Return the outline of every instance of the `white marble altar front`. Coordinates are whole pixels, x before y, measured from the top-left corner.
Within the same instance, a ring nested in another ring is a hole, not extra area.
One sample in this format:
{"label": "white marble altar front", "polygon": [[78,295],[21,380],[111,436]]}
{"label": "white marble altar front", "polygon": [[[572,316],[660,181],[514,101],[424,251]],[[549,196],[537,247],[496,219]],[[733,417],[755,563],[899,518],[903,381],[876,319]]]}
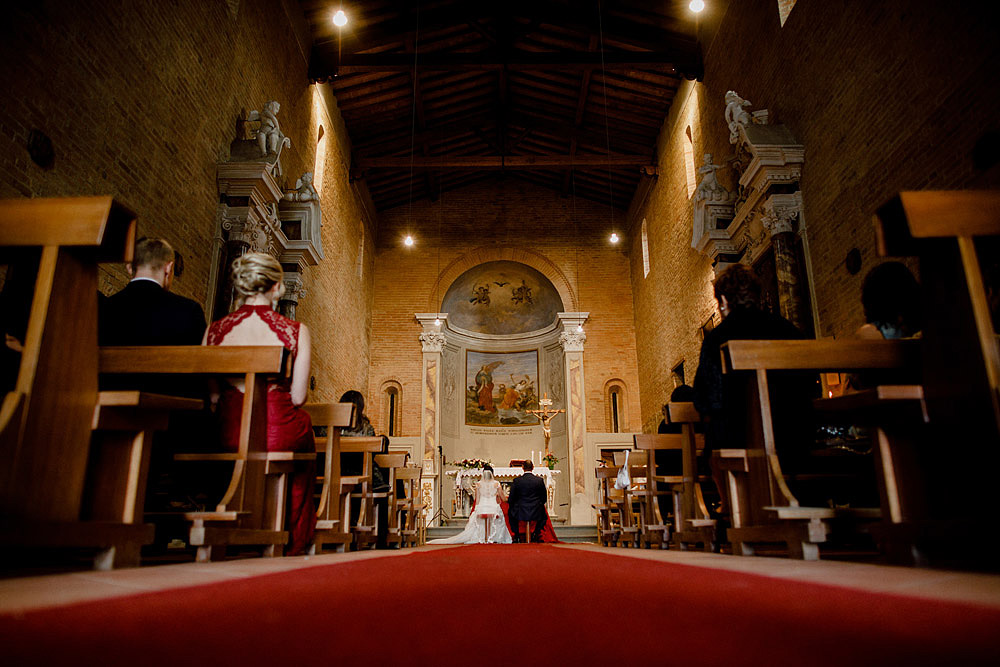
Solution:
{"label": "white marble altar front", "polygon": [[[468,468],[447,471],[446,475],[454,478],[455,497],[453,503],[453,518],[467,518],[472,509],[474,498],[474,485],[482,476],[482,468]],[[547,508],[550,518],[556,519],[558,514],[558,507],[556,503],[556,491],[555,476],[560,474],[561,470],[553,470],[546,467],[535,467],[531,473],[541,477],[545,480],[548,497],[547,502]],[[494,472],[494,477],[506,486],[514,479],[524,473],[522,467],[495,467]]]}

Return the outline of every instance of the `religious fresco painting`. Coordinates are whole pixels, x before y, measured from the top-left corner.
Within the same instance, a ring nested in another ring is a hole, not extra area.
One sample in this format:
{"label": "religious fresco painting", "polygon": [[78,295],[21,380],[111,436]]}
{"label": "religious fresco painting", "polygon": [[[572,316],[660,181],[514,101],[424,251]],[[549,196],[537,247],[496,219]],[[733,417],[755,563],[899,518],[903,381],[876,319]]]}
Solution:
{"label": "religious fresco painting", "polygon": [[505,335],[537,331],[551,325],[563,309],[562,300],[552,283],[540,271],[522,263],[504,260],[483,263],[464,272],[451,284],[442,301],[441,312],[449,313],[449,324],[469,331],[494,335]]}
{"label": "religious fresco painting", "polygon": [[519,426],[540,424],[538,418],[527,410],[538,409],[538,350],[498,353],[466,350],[466,385],[465,424],[475,426]]}

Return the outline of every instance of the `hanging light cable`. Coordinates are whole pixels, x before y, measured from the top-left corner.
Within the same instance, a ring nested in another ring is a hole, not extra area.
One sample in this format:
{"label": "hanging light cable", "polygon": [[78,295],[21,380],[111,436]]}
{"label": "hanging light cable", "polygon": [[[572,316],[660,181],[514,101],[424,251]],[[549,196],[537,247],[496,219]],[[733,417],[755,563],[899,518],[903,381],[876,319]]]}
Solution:
{"label": "hanging light cable", "polygon": [[601,0],[598,1],[599,43],[600,46],[602,85],[605,121],[606,149],[608,160],[609,211],[612,230],[614,229],[614,199],[612,175],[610,139],[608,113],[606,72],[604,47],[603,40],[603,25]]}
{"label": "hanging light cable", "polygon": [[419,29],[419,3],[418,3],[415,21],[413,78],[413,92],[411,110],[411,143],[408,194],[407,221],[407,227],[406,246],[412,246],[412,238],[409,231],[412,224],[412,205],[415,140],[416,114],[418,75]]}

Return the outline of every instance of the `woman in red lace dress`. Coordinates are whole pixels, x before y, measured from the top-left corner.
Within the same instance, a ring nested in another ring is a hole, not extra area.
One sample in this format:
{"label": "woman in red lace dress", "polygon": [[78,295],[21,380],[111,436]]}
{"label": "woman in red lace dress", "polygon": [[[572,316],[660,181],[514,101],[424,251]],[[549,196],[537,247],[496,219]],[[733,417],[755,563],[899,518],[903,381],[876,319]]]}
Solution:
{"label": "woman in red lace dress", "polygon": [[[280,315],[274,309],[285,290],[282,269],[275,257],[261,253],[249,253],[235,260],[232,269],[233,284],[240,308],[212,324],[206,332],[203,345],[283,345],[293,359],[291,377],[270,382],[268,389],[268,428],[267,451],[315,452],[310,416],[299,407],[306,401],[311,353],[310,333],[305,325]],[[313,493],[316,477],[314,467],[293,473],[287,515],[287,525],[291,535],[288,555],[301,554],[312,541],[316,520]],[[237,451],[243,396],[243,383],[235,381],[220,394],[218,413],[221,419],[223,444],[226,449]]]}

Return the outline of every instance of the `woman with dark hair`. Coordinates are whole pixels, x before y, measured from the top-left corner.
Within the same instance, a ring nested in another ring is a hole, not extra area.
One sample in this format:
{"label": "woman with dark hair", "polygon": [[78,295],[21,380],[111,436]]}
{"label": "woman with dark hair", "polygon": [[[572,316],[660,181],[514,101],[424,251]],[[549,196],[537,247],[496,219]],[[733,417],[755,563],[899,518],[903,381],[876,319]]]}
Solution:
{"label": "woman with dark hair", "polygon": [[506,500],[506,495],[500,483],[495,479],[493,467],[488,464],[483,467],[482,478],[475,486],[475,505],[464,530],[455,536],[428,541],[428,544],[460,544],[491,543],[508,544],[512,543],[512,538],[508,530],[500,502]]}
{"label": "woman with dark hair", "polygon": [[[714,291],[723,321],[706,335],[701,346],[699,362],[693,386],[695,407],[706,421],[706,442],[702,457],[711,461],[711,452],[717,449],[745,447],[750,396],[745,372],[731,373],[723,376],[720,350],[722,345],[730,340],[751,339],[799,339],[803,336],[792,323],[780,316],[766,311],[761,306],[762,285],[752,269],[741,264],[734,264],[722,272],[714,282]],[[772,402],[775,412],[775,423],[785,425],[797,424],[803,416],[793,414],[800,402],[779,387],[772,389]],[[712,466],[711,471],[721,498],[725,498],[723,472]],[[725,513],[727,509],[723,501],[718,509],[719,513]]]}
{"label": "woman with dark hair", "polygon": [[867,274],[863,282],[861,299],[866,323],[855,333],[858,338],[879,339],[893,339],[913,337],[921,331],[921,312],[919,284],[908,268],[900,262],[890,261],[878,265]]}
{"label": "woman with dark hair", "polygon": [[[348,390],[340,397],[340,402],[349,402],[354,404],[354,428],[342,430],[341,437],[372,437],[376,435],[374,428],[365,412],[365,398],[358,390]],[[375,498],[374,503],[377,515],[376,538],[376,548],[388,548],[388,508],[387,497]],[[362,475],[364,460],[362,453],[344,453],[342,457],[342,475]],[[372,467],[372,492],[377,493],[384,493],[389,490],[388,475],[385,469],[373,462]],[[388,453],[388,438],[382,435],[382,453]],[[357,520],[358,505],[352,505],[352,522]]]}

